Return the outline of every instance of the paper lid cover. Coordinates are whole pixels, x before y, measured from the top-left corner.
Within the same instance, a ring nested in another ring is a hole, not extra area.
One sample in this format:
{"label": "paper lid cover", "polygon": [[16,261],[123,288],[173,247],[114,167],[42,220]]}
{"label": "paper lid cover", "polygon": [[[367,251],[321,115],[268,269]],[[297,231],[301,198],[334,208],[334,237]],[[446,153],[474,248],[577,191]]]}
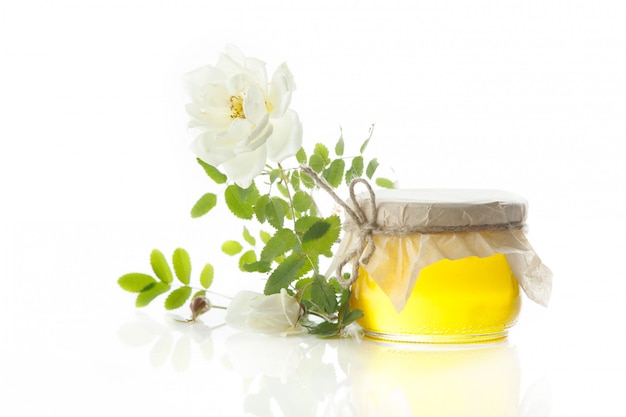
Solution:
{"label": "paper lid cover", "polygon": [[[375,199],[378,211],[376,220],[378,225],[383,228],[414,227],[456,227],[460,228],[472,226],[505,225],[522,225],[526,218],[528,205],[526,200],[518,194],[500,190],[480,189],[385,189],[375,191]],[[370,197],[368,193],[364,193],[357,196],[360,206],[368,210]],[[371,216],[371,210],[367,214]]]}

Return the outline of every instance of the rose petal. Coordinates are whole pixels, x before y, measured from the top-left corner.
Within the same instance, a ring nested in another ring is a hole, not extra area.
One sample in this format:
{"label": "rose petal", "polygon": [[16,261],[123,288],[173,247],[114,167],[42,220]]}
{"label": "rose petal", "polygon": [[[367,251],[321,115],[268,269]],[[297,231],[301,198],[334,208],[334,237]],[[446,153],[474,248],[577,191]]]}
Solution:
{"label": "rose petal", "polygon": [[290,156],[295,155],[302,145],[302,125],[296,112],[292,110],[288,110],[282,118],[271,120],[273,128],[273,133],[267,140],[267,148],[268,158],[272,161],[280,163],[286,158]]}
{"label": "rose petal", "polygon": [[266,147],[263,145],[252,151],[243,153],[236,154],[232,159],[225,161],[222,165],[228,176],[231,179],[242,188],[248,188],[251,184],[253,179],[259,174],[260,174],[265,166],[267,154]]}
{"label": "rose petal", "polygon": [[210,84],[217,85],[224,85],[227,79],[226,74],[213,66],[207,65],[187,73],[183,76],[183,86],[193,102],[201,102],[203,99],[203,95],[205,91],[205,86]]}
{"label": "rose petal", "polygon": [[233,145],[237,146],[248,138],[250,134],[253,130],[253,127],[247,119],[237,118],[231,121],[232,122],[228,131],[222,135],[224,138],[228,138]]}
{"label": "rose petal", "polygon": [[295,327],[300,317],[301,307],[298,301],[293,297],[289,295],[286,289],[282,288],[280,293],[281,299],[282,312],[287,319],[291,327]]}
{"label": "rose petal", "polygon": [[248,330],[246,322],[252,311],[251,305],[257,298],[262,297],[262,295],[251,291],[240,291],[234,296],[229,305],[226,313],[225,320],[227,324],[239,330]]}
{"label": "rose petal", "polygon": [[269,91],[268,98],[269,103],[271,103],[271,109],[272,117],[278,118],[282,117],[289,106],[290,105],[292,92],[296,90],[295,82],[292,74],[286,64],[283,63],[275,72],[273,75]]}
{"label": "rose petal", "polygon": [[230,96],[224,84],[208,84],[202,87],[201,92],[200,101],[196,103],[201,109],[212,109],[216,110],[219,109],[223,110],[226,108],[230,107]]}
{"label": "rose petal", "polygon": [[205,132],[198,135],[194,140],[190,146],[191,151],[200,159],[212,165],[217,166],[230,159],[234,156],[232,151],[232,147],[221,145],[215,138],[215,132]]}
{"label": "rose petal", "polygon": [[263,119],[256,125],[249,125],[250,129],[247,136],[238,143],[234,150],[235,153],[248,152],[257,148],[265,144],[268,138],[273,133],[273,126],[269,122],[269,115],[266,113]]}
{"label": "rose petal", "polygon": [[265,99],[261,90],[255,85],[250,85],[247,91],[243,103],[244,114],[251,124],[258,124],[267,114]]}
{"label": "rose petal", "polygon": [[216,63],[216,68],[228,75],[239,73],[244,71],[244,63],[245,57],[240,50],[236,47],[232,45],[227,45],[224,49],[220,54]]}
{"label": "rose petal", "polygon": [[228,92],[229,96],[241,96],[249,89],[250,85],[254,85],[254,80],[248,75],[244,73],[237,73],[230,77],[226,83],[225,86]]}
{"label": "rose petal", "polygon": [[202,112],[195,104],[189,104],[185,107],[187,112],[191,118],[188,123],[188,127],[193,128],[200,128],[200,129],[216,131],[225,130],[229,129],[232,120],[230,116],[230,112],[226,109],[213,109],[209,111]]}
{"label": "rose petal", "polygon": [[216,67],[228,75],[239,73],[243,73],[253,79],[256,84],[263,86],[267,84],[267,76],[264,62],[258,59],[244,56],[242,52],[237,48],[231,45],[227,45],[220,56],[216,65]]}

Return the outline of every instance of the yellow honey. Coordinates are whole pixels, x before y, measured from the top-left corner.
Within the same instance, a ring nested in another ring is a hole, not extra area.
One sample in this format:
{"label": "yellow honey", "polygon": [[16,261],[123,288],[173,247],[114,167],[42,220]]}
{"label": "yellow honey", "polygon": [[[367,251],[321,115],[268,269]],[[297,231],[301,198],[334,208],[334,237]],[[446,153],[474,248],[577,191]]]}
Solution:
{"label": "yellow honey", "polygon": [[352,286],[351,307],[360,309],[365,313],[359,323],[370,337],[404,341],[451,343],[465,343],[489,341],[504,338],[508,328],[514,324],[520,311],[521,300],[518,282],[514,276],[504,255],[498,254],[484,258],[470,257],[455,260],[442,260],[423,268],[404,308],[400,312],[396,311],[389,298],[372,278],[361,268],[359,277]]}

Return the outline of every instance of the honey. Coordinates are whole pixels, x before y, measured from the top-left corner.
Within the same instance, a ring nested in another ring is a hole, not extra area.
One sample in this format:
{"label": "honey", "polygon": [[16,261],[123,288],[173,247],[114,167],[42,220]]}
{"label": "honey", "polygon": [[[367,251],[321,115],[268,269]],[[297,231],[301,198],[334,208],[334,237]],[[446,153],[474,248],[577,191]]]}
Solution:
{"label": "honey", "polygon": [[442,260],[423,268],[402,312],[397,312],[389,298],[372,278],[361,268],[359,277],[352,286],[351,308],[364,311],[364,317],[358,322],[369,336],[384,339],[419,342],[454,343],[466,343],[492,341],[504,338],[508,328],[514,324],[520,311],[521,299],[518,282],[512,272],[504,255],[498,254],[484,258],[471,257],[455,260]]}

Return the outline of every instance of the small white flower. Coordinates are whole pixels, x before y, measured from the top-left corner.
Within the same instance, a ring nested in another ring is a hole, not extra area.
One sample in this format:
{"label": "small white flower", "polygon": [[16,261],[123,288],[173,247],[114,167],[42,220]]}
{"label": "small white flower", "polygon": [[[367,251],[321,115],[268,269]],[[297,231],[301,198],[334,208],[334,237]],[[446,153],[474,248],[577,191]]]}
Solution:
{"label": "small white flower", "polygon": [[267,334],[276,334],[285,335],[301,333],[305,329],[298,323],[301,315],[301,307],[299,302],[283,288],[280,293],[268,295],[261,294],[249,291],[242,291],[235,295],[228,308],[225,319],[227,324],[239,330],[254,331]]}
{"label": "small white flower", "polygon": [[292,92],[296,89],[293,77],[286,64],[279,65],[268,84],[265,63],[255,58],[245,57],[236,47],[228,46],[220,56],[215,66],[205,66],[186,74],[185,83],[191,101],[186,108],[191,118],[189,125],[197,133],[190,149],[202,160],[212,165],[222,167],[230,179],[242,187],[247,188],[264,167],[268,160],[279,163],[299,150],[302,140],[302,127],[297,113],[289,108]]}

